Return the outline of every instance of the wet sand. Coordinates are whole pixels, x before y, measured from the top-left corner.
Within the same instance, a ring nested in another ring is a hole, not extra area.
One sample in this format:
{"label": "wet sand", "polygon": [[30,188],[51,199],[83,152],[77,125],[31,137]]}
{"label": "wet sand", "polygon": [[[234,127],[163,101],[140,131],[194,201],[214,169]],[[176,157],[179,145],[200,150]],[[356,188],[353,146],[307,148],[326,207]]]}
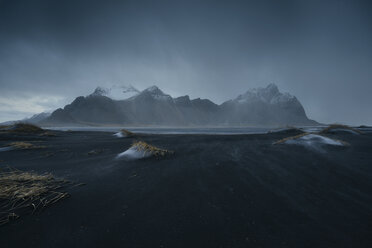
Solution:
{"label": "wet sand", "polygon": [[[36,214],[23,216],[19,219],[0,227],[1,247],[248,247],[372,247],[372,133],[357,135],[347,133],[327,136],[347,141],[351,145],[347,147],[325,146],[322,152],[295,145],[271,145],[276,141],[289,135],[282,133],[247,135],[147,135],[131,138],[118,138],[107,132],[54,132],[58,136],[52,137],[29,135],[0,134],[0,147],[12,141],[24,141],[47,147],[43,149],[0,151],[0,167],[8,166],[27,171],[50,172],[59,177],[86,184],[85,186],[66,189],[72,196]],[[134,140],[142,140],[164,149],[173,150],[175,154],[162,159],[150,158],[132,161],[116,160],[116,156],[130,147]]]}

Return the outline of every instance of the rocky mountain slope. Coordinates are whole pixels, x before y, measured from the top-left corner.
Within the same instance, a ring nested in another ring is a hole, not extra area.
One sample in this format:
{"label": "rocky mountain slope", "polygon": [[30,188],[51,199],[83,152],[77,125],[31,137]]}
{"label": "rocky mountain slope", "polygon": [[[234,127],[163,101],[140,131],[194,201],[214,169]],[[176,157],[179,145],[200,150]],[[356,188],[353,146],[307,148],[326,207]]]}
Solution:
{"label": "rocky mountain slope", "polygon": [[221,105],[222,114],[221,115],[223,123],[237,125],[257,124],[262,125],[280,125],[295,124],[299,125],[316,124],[307,118],[304,108],[295,96],[293,96],[288,93],[281,93],[275,84],[271,84],[264,88],[259,88],[250,90],[243,94],[238,96],[236,99],[225,102]]}
{"label": "rocky mountain slope", "polygon": [[[281,93],[275,84],[271,84],[264,88],[252,89],[232,100],[227,101],[222,104],[218,105],[207,99],[191,99],[187,96],[174,98],[165,93],[156,86],[150,87],[140,92],[134,88],[113,88],[107,89],[99,87],[91,94],[85,97],[81,96],[77,98],[70,104],[61,109],[55,111],[39,123],[43,125],[128,125],[151,126],[252,126],[256,125],[265,126],[292,125],[313,125],[317,122],[308,119],[303,107],[296,97],[286,93]],[[119,93],[114,92],[119,89]]]}

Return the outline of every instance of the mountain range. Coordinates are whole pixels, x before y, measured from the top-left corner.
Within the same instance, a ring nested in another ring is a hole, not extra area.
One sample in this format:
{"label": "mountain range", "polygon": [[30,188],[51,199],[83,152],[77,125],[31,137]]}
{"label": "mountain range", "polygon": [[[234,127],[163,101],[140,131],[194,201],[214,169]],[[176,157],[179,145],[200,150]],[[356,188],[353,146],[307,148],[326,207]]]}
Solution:
{"label": "mountain range", "polygon": [[45,126],[83,126],[87,125],[134,126],[256,126],[310,125],[317,125],[315,121],[308,119],[303,107],[296,97],[286,93],[281,93],[275,84],[270,84],[266,87],[251,89],[234,99],[218,105],[207,99],[190,99],[188,95],[175,98],[165,93],[155,85],[142,91],[137,90],[133,87],[117,86],[109,88],[97,87],[91,95],[78,97],[71,103],[62,108],[56,110],[50,114],[35,115],[30,122]]}

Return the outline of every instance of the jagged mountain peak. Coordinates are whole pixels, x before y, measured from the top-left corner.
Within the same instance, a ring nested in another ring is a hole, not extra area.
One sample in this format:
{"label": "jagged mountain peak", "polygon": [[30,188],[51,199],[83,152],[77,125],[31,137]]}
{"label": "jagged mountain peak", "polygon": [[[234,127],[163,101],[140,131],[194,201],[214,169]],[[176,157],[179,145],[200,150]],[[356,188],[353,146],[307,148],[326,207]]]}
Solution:
{"label": "jagged mountain peak", "polygon": [[263,96],[267,98],[273,97],[278,94],[280,94],[280,92],[278,88],[274,83],[271,83],[264,87],[253,88],[249,90],[244,94],[253,94]]}
{"label": "jagged mountain peak", "polygon": [[268,84],[266,88],[264,88],[265,90],[273,93],[279,93],[279,90],[276,84],[272,83]]}
{"label": "jagged mountain peak", "polygon": [[147,88],[138,94],[138,96],[135,96],[130,99],[135,99],[138,97],[147,97],[149,96],[156,100],[173,100],[173,98],[169,95],[164,93],[160,88],[155,85],[152,86]]}
{"label": "jagged mountain peak", "polygon": [[281,93],[278,88],[275,84],[271,83],[265,87],[261,87],[255,88],[249,90],[245,93],[241,95],[240,95],[233,101],[241,103],[262,102],[273,104],[275,104],[281,102],[286,102],[294,99],[296,98],[288,93]]}
{"label": "jagged mountain peak", "polygon": [[131,85],[128,86],[124,85],[114,85],[110,87],[109,88],[105,87],[98,86],[91,95],[94,96],[105,96],[110,98],[114,100],[124,100],[139,94],[140,92],[139,90],[135,88]]}
{"label": "jagged mountain peak", "polygon": [[[131,86],[106,88],[98,86],[90,96],[107,96],[114,99],[118,99],[123,101],[117,101],[104,97],[78,97],[72,103],[57,111],[45,119],[44,123],[49,124],[83,124],[138,125],[166,125],[170,126],[205,125],[243,126],[248,125],[305,125],[316,124],[316,122],[308,119],[303,107],[297,98],[287,93],[281,93],[275,84],[270,84],[266,87],[251,89],[234,99],[218,105],[207,99],[202,99],[198,98],[191,100],[189,96],[184,96],[173,98],[154,85],[145,89],[141,92]],[[129,93],[134,93],[134,96],[125,99],[122,94]],[[112,96],[115,91],[120,93],[118,97]]]}
{"label": "jagged mountain peak", "polygon": [[108,93],[108,89],[106,88],[105,88],[98,86],[91,95],[104,95]]}
{"label": "jagged mountain peak", "polygon": [[158,86],[154,85],[152,86],[151,86],[142,91],[144,93],[148,93],[152,95],[168,95],[164,93]]}
{"label": "jagged mountain peak", "polygon": [[175,102],[190,102],[190,97],[187,95],[183,96],[182,96],[175,98],[174,97]]}
{"label": "jagged mountain peak", "polygon": [[159,92],[163,93],[159,88],[158,86],[154,85],[152,86],[151,86],[145,89],[144,91],[151,92]]}

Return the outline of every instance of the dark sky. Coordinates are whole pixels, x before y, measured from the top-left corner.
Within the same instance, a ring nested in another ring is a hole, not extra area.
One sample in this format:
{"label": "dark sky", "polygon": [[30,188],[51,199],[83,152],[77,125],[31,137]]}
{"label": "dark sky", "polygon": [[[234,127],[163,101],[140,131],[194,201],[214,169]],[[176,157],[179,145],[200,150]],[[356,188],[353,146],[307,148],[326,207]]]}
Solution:
{"label": "dark sky", "polygon": [[233,98],[251,88],[265,86],[270,83],[276,83],[281,90],[297,96],[302,103],[309,117],[321,122],[336,122],[350,124],[372,124],[372,1],[281,0],[237,1],[94,1],[62,1],[0,0],[0,121],[22,118],[40,112],[63,106],[77,96],[90,94],[96,86],[125,85],[131,84],[140,89],[156,84],[167,93],[176,96],[188,94],[192,97],[208,98],[218,103]]}

